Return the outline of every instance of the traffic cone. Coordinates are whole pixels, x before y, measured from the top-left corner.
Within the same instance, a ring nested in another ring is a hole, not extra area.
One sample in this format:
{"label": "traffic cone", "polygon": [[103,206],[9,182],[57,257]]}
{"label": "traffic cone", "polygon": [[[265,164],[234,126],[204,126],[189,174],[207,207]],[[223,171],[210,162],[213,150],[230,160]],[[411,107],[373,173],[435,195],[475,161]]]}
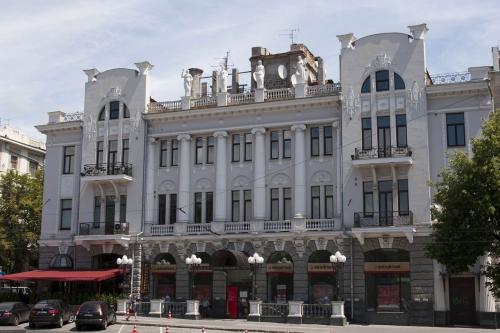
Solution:
{"label": "traffic cone", "polygon": [[170,333],[170,329],[168,325],[166,328],[166,329],[165,333]]}
{"label": "traffic cone", "polygon": [[168,317],[168,319],[172,319],[172,315],[171,310],[169,310]]}
{"label": "traffic cone", "polygon": [[138,332],[135,325],[134,325],[133,329],[131,333],[138,333]]}
{"label": "traffic cone", "polygon": [[245,328],[244,333],[248,333],[248,330],[246,329]]}
{"label": "traffic cone", "polygon": [[202,327],[202,329],[201,333],[206,333],[204,327]]}

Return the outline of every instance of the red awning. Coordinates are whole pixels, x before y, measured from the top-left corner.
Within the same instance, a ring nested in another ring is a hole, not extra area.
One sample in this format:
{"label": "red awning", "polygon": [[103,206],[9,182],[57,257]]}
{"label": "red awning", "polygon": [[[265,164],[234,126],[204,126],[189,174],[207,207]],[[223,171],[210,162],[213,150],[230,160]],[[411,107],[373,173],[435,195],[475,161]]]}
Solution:
{"label": "red awning", "polygon": [[0,280],[19,281],[89,281],[96,282],[111,279],[121,274],[122,270],[118,269],[110,269],[108,270],[100,270],[92,271],[88,270],[84,271],[64,270],[36,270],[18,273],[3,275],[5,276],[0,276]]}

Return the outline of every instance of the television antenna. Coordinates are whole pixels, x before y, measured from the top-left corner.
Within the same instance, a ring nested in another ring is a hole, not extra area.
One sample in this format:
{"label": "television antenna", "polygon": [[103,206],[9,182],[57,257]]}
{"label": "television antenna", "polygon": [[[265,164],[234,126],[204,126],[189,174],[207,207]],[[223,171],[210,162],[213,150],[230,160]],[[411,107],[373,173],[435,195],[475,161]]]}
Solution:
{"label": "television antenna", "polygon": [[292,28],[290,29],[284,29],[281,31],[287,31],[287,33],[284,33],[280,34],[280,36],[284,36],[290,38],[291,44],[294,44],[294,42],[297,36],[300,31],[300,29],[298,28]]}
{"label": "television antenna", "polygon": [[218,68],[222,67],[227,70],[228,70],[229,67],[234,67],[234,64],[229,64],[230,50],[228,50],[225,56],[221,58],[215,58],[219,60],[221,60],[220,61],[218,66],[214,66],[212,65],[213,68]]}

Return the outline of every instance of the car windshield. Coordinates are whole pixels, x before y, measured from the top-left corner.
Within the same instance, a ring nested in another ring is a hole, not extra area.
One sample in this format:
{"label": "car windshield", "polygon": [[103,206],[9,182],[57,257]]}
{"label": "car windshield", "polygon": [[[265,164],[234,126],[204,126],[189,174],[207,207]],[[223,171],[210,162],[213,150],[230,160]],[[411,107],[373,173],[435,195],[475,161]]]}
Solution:
{"label": "car windshield", "polygon": [[9,310],[11,310],[13,306],[16,303],[0,303],[0,311]]}
{"label": "car windshield", "polygon": [[94,311],[98,310],[99,306],[99,303],[85,303],[81,305],[80,310],[81,311]]}
{"label": "car windshield", "polygon": [[54,304],[52,303],[42,302],[37,304],[32,308],[37,309],[42,309],[50,308],[54,308],[58,307]]}

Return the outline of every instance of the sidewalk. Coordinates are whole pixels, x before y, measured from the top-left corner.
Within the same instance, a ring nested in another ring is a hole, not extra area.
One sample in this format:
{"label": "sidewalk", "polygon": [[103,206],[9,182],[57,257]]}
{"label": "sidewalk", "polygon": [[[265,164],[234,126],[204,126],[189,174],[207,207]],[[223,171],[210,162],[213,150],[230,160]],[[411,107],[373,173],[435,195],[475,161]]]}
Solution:
{"label": "sidewalk", "polygon": [[360,332],[373,333],[401,333],[402,329],[406,333],[428,333],[432,332],[441,333],[459,333],[492,332],[492,330],[476,328],[436,327],[396,326],[366,325],[349,325],[344,327],[312,324],[289,324],[262,322],[249,322],[244,319],[204,319],[200,320],[182,319],[172,319],[138,316],[136,322],[131,316],[130,321],[126,321],[124,316],[118,316],[118,324],[143,326],[164,327],[168,325],[171,328],[200,329],[203,328],[209,333],[210,330],[220,331],[239,332],[241,333],[246,331],[250,332],[291,333],[356,333]]}

